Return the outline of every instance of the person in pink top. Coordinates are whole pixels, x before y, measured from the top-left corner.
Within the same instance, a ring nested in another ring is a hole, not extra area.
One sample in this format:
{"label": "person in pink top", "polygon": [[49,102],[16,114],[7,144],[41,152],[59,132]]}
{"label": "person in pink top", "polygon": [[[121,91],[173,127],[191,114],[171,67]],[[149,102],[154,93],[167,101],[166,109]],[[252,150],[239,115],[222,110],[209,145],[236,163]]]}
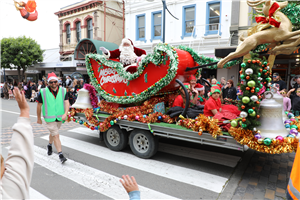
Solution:
{"label": "person in pink top", "polygon": [[291,100],[288,96],[287,98],[287,91],[286,89],[282,89],[284,90],[280,91],[280,93],[283,97],[283,101],[284,111],[290,111],[291,109]]}

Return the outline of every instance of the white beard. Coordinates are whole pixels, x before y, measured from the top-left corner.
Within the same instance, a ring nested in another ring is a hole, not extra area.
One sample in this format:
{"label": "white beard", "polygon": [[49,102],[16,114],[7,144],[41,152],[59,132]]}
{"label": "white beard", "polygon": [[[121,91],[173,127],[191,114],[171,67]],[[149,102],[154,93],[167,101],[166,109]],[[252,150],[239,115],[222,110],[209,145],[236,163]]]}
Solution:
{"label": "white beard", "polygon": [[124,65],[130,65],[136,63],[137,56],[134,52],[133,48],[131,47],[123,47],[119,49],[121,50],[120,57],[120,62]]}

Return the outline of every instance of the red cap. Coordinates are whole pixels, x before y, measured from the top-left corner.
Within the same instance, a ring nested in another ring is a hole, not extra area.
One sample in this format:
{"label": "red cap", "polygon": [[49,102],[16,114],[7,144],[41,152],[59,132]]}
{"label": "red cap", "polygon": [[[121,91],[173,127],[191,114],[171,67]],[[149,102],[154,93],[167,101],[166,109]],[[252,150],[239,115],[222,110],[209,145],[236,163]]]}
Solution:
{"label": "red cap", "polygon": [[195,89],[199,91],[204,91],[204,86],[198,83],[195,85]]}
{"label": "red cap", "polygon": [[188,78],[188,82],[190,82],[192,80],[196,80],[196,77],[194,75],[190,75]]}
{"label": "red cap", "polygon": [[49,82],[51,80],[57,80],[58,82],[58,79],[55,73],[53,71],[52,73],[48,73],[48,77],[47,81]]}

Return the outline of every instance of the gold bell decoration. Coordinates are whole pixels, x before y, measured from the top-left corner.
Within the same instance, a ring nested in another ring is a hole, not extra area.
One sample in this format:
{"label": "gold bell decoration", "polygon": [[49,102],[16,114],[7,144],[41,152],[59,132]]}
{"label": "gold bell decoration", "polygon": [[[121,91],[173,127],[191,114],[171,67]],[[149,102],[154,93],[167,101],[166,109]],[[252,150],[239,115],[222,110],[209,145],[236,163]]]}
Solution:
{"label": "gold bell decoration", "polygon": [[78,95],[76,101],[71,107],[74,108],[86,109],[87,108],[93,108],[90,100],[89,91],[83,88],[78,91]]}
{"label": "gold bell decoration", "polygon": [[271,138],[275,138],[280,135],[284,137],[287,133],[287,131],[284,126],[282,119],[282,106],[278,103],[277,103],[273,97],[273,96],[272,92],[268,91],[264,94],[265,99],[260,103],[260,118],[261,126],[257,127],[261,132],[261,136]]}
{"label": "gold bell decoration", "polygon": [[271,85],[271,91],[273,95],[273,99],[278,103],[281,105],[282,109],[282,118],[283,122],[288,119],[286,114],[285,113],[283,103],[283,97],[279,94],[278,93],[278,88],[275,87],[275,85]]}

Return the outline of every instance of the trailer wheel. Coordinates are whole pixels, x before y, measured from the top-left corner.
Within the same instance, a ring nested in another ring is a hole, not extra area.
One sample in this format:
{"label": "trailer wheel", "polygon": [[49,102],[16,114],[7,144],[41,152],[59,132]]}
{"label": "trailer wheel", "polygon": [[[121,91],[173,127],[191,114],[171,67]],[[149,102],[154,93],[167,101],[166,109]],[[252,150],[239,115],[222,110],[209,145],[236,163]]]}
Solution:
{"label": "trailer wheel", "polygon": [[115,125],[111,127],[107,130],[107,131],[103,133],[104,142],[108,148],[114,151],[120,151],[124,149],[127,146],[128,142],[128,135],[126,131],[119,128],[119,126]]}
{"label": "trailer wheel", "polygon": [[149,158],[153,156],[157,152],[158,148],[158,138],[153,136],[149,131],[136,129],[132,131],[129,137],[130,148],[135,155],[141,158]]}

